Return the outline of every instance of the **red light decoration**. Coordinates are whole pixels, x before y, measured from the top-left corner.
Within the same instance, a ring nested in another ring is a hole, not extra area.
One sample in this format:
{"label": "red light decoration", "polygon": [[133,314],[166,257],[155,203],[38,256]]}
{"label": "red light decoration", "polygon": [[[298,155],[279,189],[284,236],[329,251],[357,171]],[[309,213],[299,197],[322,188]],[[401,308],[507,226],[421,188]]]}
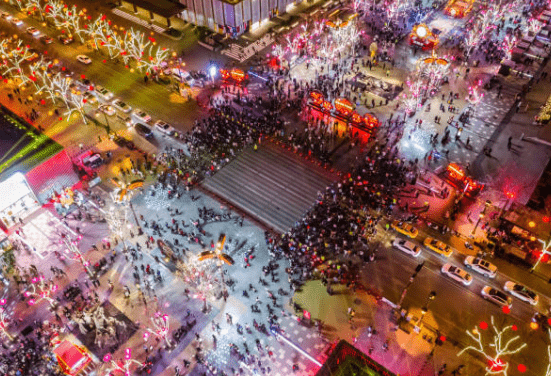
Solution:
{"label": "red light decoration", "polygon": [[542,221],[546,223],[550,222],[550,217],[548,216],[544,216],[543,218],[542,216]]}
{"label": "red light decoration", "polygon": [[479,325],[480,329],[485,330],[488,328],[488,324],[484,321],[481,321]]}
{"label": "red light decoration", "polygon": [[351,118],[352,122],[357,123],[361,123],[362,119],[360,115],[356,112],[354,112],[356,111],[352,112]]}
{"label": "red light decoration", "polygon": [[517,331],[518,329],[517,325],[512,325],[511,329],[514,331]]}
{"label": "red light decoration", "polygon": [[504,369],[505,364],[502,360],[498,359],[494,360],[496,361],[489,360],[488,363],[489,367],[492,372],[496,372],[496,373]]}
{"label": "red light decoration", "polygon": [[509,314],[510,312],[510,308],[507,306],[503,306],[502,308],[502,312],[506,314]]}
{"label": "red light decoration", "polygon": [[350,115],[353,110],[354,110],[354,106],[348,99],[344,98],[339,98],[335,100],[335,109],[341,114],[346,116]]}
{"label": "red light decoration", "polygon": [[101,62],[106,63],[106,60],[105,59]]}
{"label": "red light decoration", "polygon": [[46,103],[47,102],[43,99],[40,100],[41,105],[45,105]]}
{"label": "red light decoration", "polygon": [[89,90],[94,90],[94,88],[91,84],[89,87]]}
{"label": "red light decoration", "polygon": [[527,371],[527,367],[523,364],[519,364],[517,367],[517,370],[522,373],[525,373]]}
{"label": "red light decoration", "polygon": [[81,79],[85,79],[85,75],[83,73],[81,76]]}
{"label": "red light decoration", "polygon": [[326,111],[331,111],[333,107],[333,106],[329,101],[325,101],[325,99],[322,104],[323,109]]}
{"label": "red light decoration", "polygon": [[439,338],[441,342],[445,342],[447,338],[445,337],[447,336],[441,335]]}
{"label": "red light decoration", "polygon": [[324,95],[317,91],[313,91],[311,92],[310,93],[310,97],[312,98],[313,102],[314,105],[318,105],[319,106],[324,100]]}

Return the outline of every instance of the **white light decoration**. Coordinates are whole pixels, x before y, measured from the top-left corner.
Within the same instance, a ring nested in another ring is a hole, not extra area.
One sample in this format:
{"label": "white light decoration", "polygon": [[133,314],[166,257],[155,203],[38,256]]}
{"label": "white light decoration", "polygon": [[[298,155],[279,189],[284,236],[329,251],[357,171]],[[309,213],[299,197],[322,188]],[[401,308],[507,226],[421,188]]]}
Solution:
{"label": "white light decoration", "polygon": [[49,303],[50,307],[55,307],[55,301],[51,296],[58,290],[58,286],[51,280],[47,283],[45,278],[42,274],[41,276],[32,278],[27,290],[23,293],[24,297],[29,298],[27,302],[30,306],[37,304],[41,301],[45,300]]}
{"label": "white light decoration", "polygon": [[144,341],[148,341],[151,334],[164,341],[168,347],[172,346],[169,336],[169,331],[170,327],[169,322],[169,316],[159,311],[157,311],[150,319],[153,328],[145,328],[146,331],[143,335]]}
{"label": "white light decoration", "polygon": [[512,54],[512,50],[517,42],[517,40],[516,36],[506,35],[502,43],[502,48],[505,54],[506,59],[511,59]]}
{"label": "white light decoration", "polygon": [[46,12],[46,18],[51,19],[55,25],[59,21],[63,20],[63,14],[65,7],[64,3],[60,0],[49,0],[45,6],[44,9],[45,14]]}
{"label": "white light decoration", "polygon": [[[5,307],[0,307],[0,336],[9,338],[12,341],[13,337],[8,331],[8,327],[10,320],[7,314]],[[7,304],[5,299],[0,299],[0,305],[3,301],[3,305]]]}
{"label": "white light decoration", "polygon": [[151,45],[149,50],[148,57],[142,60],[141,63],[145,69],[145,71],[149,73],[154,72],[158,73],[162,70],[163,64],[165,64],[171,54],[170,50],[164,47],[157,46]]}
{"label": "white light decoration", "polygon": [[485,357],[488,362],[486,369],[486,375],[497,375],[508,376],[509,363],[505,361],[504,357],[518,353],[527,346],[525,342],[518,345],[517,341],[521,339],[519,335],[513,336],[512,332],[516,330],[516,326],[510,325],[499,330],[494,323],[494,318],[492,315],[489,333],[491,339],[487,341],[484,340],[481,330],[489,329],[487,323],[481,323],[480,329],[475,327],[473,330],[467,330],[466,333],[476,344],[470,345],[461,350],[457,355],[459,356],[468,351],[474,351]]}
{"label": "white light decoration", "polygon": [[41,20],[43,21],[44,19],[44,9],[42,5],[42,0],[26,0],[25,5],[26,9],[30,9],[34,12],[37,11]]}
{"label": "white light decoration", "polygon": [[138,361],[132,358],[132,348],[126,348],[124,358],[117,361],[115,361],[110,353],[107,353],[103,358],[104,365],[106,369],[103,374],[105,376],[128,376],[132,375],[134,370],[143,364]]}

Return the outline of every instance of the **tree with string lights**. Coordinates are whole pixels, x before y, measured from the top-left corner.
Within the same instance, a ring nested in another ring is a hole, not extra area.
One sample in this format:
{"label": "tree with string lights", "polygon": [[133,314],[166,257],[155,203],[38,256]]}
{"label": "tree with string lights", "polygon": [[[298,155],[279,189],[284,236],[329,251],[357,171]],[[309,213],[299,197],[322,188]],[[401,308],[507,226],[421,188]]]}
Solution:
{"label": "tree with string lights", "polygon": [[148,341],[150,335],[153,335],[159,339],[164,341],[168,347],[172,346],[169,336],[169,328],[170,330],[169,321],[169,316],[159,311],[157,311],[150,319],[152,327],[145,327],[146,332],[143,335],[144,341]]}
{"label": "tree with string lights", "polygon": [[26,0],[25,5],[25,6],[28,10],[28,14],[31,14],[38,13],[39,16],[41,21],[44,21],[44,8],[42,4],[42,0]]}
{"label": "tree with string lights", "polygon": [[46,19],[50,19],[55,26],[58,22],[64,18],[64,10],[67,6],[60,0],[49,0],[47,4],[45,5],[44,10],[45,15]]}
{"label": "tree with string lights", "polygon": [[162,70],[163,64],[169,59],[171,52],[166,47],[155,46],[151,45],[149,50],[148,57],[142,60],[141,63],[145,69],[146,73],[158,73]]}
{"label": "tree with string lights", "polygon": [[[462,349],[457,355],[460,356],[464,353],[470,351],[476,352],[482,356],[487,360],[486,375],[495,375],[508,376],[509,363],[504,359],[519,352],[527,346],[526,343],[519,343],[520,336],[512,334],[519,329],[514,325],[510,325],[500,329],[496,326],[494,318],[492,315],[490,325],[483,321],[478,326],[471,330],[466,331],[467,334],[475,343]],[[525,365],[519,364],[518,369],[525,369]],[[483,332],[489,333],[483,336]]]}
{"label": "tree with string lights", "polygon": [[104,355],[103,360],[105,368],[103,375],[106,376],[128,376],[132,375],[134,370],[143,365],[138,361],[132,358],[132,348],[126,348],[124,358],[117,361],[113,359],[112,355],[108,353]]}
{"label": "tree with string lights", "polygon": [[47,282],[44,276],[42,274],[41,276],[35,277],[31,279],[31,283],[27,289],[24,293],[23,296],[30,299],[26,302],[31,306],[37,304],[43,300],[45,300],[49,303],[50,307],[54,307],[56,303],[55,299],[53,298],[53,294],[57,291],[59,287],[52,281]]}

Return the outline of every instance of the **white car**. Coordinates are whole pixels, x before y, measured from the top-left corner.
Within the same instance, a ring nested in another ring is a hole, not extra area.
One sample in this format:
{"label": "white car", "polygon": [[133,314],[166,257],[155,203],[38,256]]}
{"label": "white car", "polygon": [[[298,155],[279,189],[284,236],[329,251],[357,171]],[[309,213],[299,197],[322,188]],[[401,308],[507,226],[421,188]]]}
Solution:
{"label": "white car", "polygon": [[6,12],[0,12],[2,18],[8,21],[10,21],[13,17],[12,15]]}
{"label": "white car", "polygon": [[472,276],[464,270],[448,263],[447,263],[442,266],[441,271],[442,273],[466,286],[472,284]]}
{"label": "white car", "polygon": [[503,292],[490,286],[484,286],[481,291],[481,295],[482,295],[484,299],[492,302],[502,307],[506,306],[511,308],[512,304],[512,298],[508,296]]}
{"label": "white car", "polygon": [[172,126],[165,122],[161,120],[159,120],[155,122],[154,127],[158,130],[163,133],[171,136],[175,133],[175,129]]}
{"label": "white car", "polygon": [[129,113],[132,109],[132,107],[127,104],[120,99],[116,99],[111,102],[114,107],[125,113]]}
{"label": "white car", "polygon": [[85,92],[83,95],[83,99],[84,99],[90,104],[94,104],[98,102],[98,100],[93,94],[89,92]]}
{"label": "white car", "polygon": [[87,65],[91,64],[92,62],[91,58],[85,55],[78,55],[76,58],[79,62],[84,64]]}
{"label": "white car", "polygon": [[486,277],[493,278],[496,276],[497,270],[497,266],[481,258],[476,257],[472,256],[467,256],[464,261],[465,266],[470,269],[472,269]]}
{"label": "white car", "polygon": [[106,101],[111,100],[113,97],[113,93],[109,91],[103,87],[99,85],[96,85],[95,88],[95,92],[97,96]]}
{"label": "white car", "polygon": [[419,256],[419,255],[421,251],[420,247],[413,243],[413,242],[398,238],[397,238],[393,241],[392,245],[396,248],[403,252],[416,257]]}
{"label": "white car", "polygon": [[115,115],[116,112],[113,106],[107,104],[103,104],[98,107],[98,110],[104,113],[109,116],[111,116]]}
{"label": "white car", "polygon": [[532,305],[536,305],[538,303],[539,299],[538,295],[524,286],[517,283],[511,281],[507,281],[504,285],[504,290],[508,292],[512,295],[523,301],[527,302]]}
{"label": "white car", "polygon": [[40,33],[41,32],[37,29],[33,27],[28,27],[26,30],[28,34],[32,35],[33,36],[38,36]]}
{"label": "white car", "polygon": [[16,18],[12,18],[11,21],[11,23],[17,26],[19,26],[23,24],[23,21],[19,20],[21,19]]}
{"label": "white car", "polygon": [[151,116],[145,112],[139,109],[135,109],[133,113],[134,116],[141,121],[145,123],[149,123],[151,120]]}

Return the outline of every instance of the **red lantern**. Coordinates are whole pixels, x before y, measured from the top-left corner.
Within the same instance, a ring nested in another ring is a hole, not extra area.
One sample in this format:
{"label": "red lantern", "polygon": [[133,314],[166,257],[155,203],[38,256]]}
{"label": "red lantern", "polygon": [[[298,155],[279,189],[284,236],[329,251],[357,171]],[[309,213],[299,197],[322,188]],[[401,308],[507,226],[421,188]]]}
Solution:
{"label": "red lantern", "polygon": [[84,98],[83,97],[82,101],[84,104],[88,101]]}
{"label": "red lantern", "polygon": [[85,79],[85,75],[83,73],[81,76],[81,79]]}
{"label": "red lantern", "polygon": [[480,329],[485,330],[488,328],[488,324],[484,321],[481,321],[479,325]]}
{"label": "red lantern", "polygon": [[519,364],[517,367],[518,371],[522,373],[525,373],[527,371],[527,367],[523,364]]}
{"label": "red lantern", "polygon": [[510,309],[509,306],[503,306],[502,308],[502,312],[506,314],[509,314],[510,313]]}
{"label": "red lantern", "polygon": [[44,99],[41,99],[40,102],[42,105],[45,105],[46,103]]}
{"label": "red lantern", "polygon": [[511,329],[514,331],[517,331],[518,329],[517,325],[512,325]]}

